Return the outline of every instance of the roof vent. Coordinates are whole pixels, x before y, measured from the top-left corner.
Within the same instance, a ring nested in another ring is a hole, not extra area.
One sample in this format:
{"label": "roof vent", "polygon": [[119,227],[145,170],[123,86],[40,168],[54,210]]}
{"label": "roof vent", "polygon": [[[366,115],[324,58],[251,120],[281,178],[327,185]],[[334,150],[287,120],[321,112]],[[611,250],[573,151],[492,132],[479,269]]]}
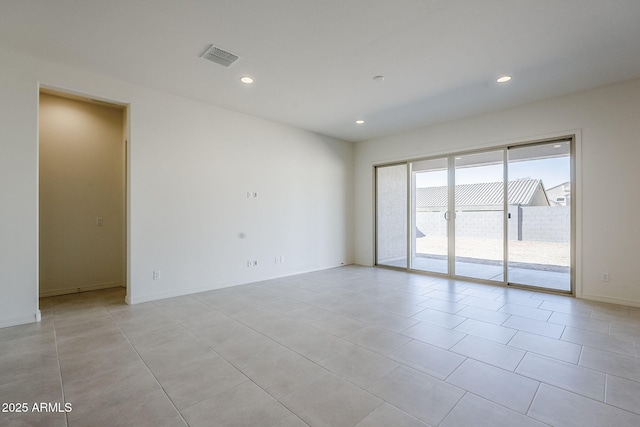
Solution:
{"label": "roof vent", "polygon": [[240,58],[234,54],[217,47],[212,44],[201,56],[201,57],[226,67],[228,67]]}

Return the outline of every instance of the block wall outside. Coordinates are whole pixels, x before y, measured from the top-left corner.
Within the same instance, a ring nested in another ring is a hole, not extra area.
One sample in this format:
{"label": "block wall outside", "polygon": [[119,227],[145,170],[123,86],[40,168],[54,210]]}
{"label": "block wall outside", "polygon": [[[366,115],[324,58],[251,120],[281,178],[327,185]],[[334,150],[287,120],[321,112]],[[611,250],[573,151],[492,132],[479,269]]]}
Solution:
{"label": "block wall outside", "polygon": [[522,230],[523,240],[534,241],[559,242],[569,242],[571,234],[570,206],[555,206],[550,207],[538,206],[522,207],[523,213]]}
{"label": "block wall outside", "polygon": [[[549,207],[545,206],[527,207],[509,206],[509,212],[511,216],[509,220],[509,240],[557,242],[570,242],[570,206],[555,206]],[[503,232],[503,211],[487,210],[485,211],[462,211],[456,213],[456,237],[478,238],[501,239]],[[447,222],[443,219],[444,212],[418,212],[416,216],[416,227],[427,236],[447,236]],[[519,220],[522,225],[519,233]]]}
{"label": "block wall outside", "polygon": [[382,262],[405,258],[407,251],[407,196],[406,181],[407,173],[405,165],[382,167],[377,169],[377,261]]}

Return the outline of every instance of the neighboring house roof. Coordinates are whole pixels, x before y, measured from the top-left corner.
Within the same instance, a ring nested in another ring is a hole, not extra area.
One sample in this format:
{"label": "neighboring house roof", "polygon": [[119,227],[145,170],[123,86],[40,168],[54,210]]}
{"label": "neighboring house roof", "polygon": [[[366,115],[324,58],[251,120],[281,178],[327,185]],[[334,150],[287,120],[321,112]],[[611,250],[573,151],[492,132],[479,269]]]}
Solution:
{"label": "neighboring house roof", "polygon": [[[461,206],[476,206],[499,205],[503,203],[503,182],[492,182],[490,183],[464,184],[455,186],[455,204]],[[508,182],[508,191],[509,197],[508,204],[513,205],[530,205],[536,200],[536,196],[541,191],[546,201],[546,196],[544,188],[540,179],[524,179]],[[417,207],[434,207],[447,206],[447,186],[441,187],[416,188],[416,203]],[[537,202],[534,204],[538,205],[541,203]]]}

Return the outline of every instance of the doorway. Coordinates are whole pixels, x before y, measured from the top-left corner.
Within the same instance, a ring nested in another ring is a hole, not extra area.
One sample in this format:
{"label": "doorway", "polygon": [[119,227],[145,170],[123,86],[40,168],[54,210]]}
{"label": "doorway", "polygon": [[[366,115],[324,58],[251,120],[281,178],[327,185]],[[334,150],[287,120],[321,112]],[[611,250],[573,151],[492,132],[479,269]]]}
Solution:
{"label": "doorway", "polygon": [[40,93],[39,112],[39,297],[45,297],[127,286],[126,216],[127,160],[127,110],[126,106],[43,89]]}
{"label": "doorway", "polygon": [[518,144],[468,152],[455,153],[435,158],[421,159],[375,167],[376,187],[376,265],[513,286],[541,289],[561,293],[573,293],[575,215],[572,197],[574,191],[574,137],[564,137],[547,141]]}

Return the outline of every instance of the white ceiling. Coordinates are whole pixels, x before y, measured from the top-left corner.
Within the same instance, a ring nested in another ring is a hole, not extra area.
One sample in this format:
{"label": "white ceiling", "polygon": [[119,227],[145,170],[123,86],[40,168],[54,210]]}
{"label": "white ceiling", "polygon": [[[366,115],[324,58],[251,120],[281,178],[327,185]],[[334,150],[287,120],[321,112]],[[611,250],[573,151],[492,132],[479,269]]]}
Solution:
{"label": "white ceiling", "polygon": [[[640,76],[640,1],[634,0],[85,0],[1,0],[0,5],[0,46],[139,84],[350,141],[359,141],[625,80]],[[212,43],[242,57],[228,69],[199,57]],[[514,75],[511,83],[499,86],[494,79],[503,74]],[[251,75],[256,82],[248,87],[238,81],[242,75]],[[384,74],[385,80],[379,84],[371,78]],[[358,117],[367,120],[363,126],[354,124]]]}

